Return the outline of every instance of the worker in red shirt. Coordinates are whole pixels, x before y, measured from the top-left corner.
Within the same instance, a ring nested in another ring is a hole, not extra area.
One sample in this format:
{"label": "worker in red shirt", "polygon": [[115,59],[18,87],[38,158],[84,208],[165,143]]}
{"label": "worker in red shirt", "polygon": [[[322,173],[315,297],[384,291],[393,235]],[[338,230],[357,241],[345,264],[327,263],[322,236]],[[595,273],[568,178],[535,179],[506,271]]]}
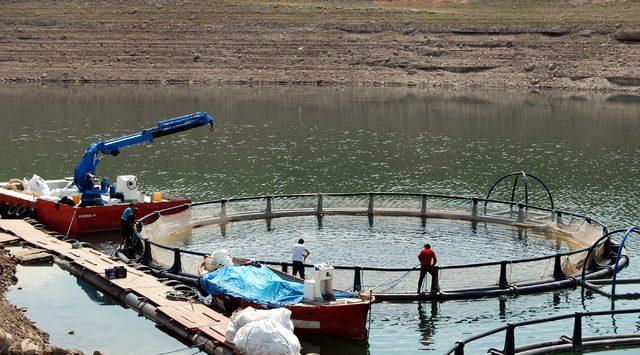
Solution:
{"label": "worker in red shirt", "polygon": [[437,258],[435,252],[431,248],[430,244],[425,244],[423,249],[419,253],[418,257],[421,266],[420,270],[420,274],[418,284],[418,293],[421,293],[422,288],[422,284],[427,272],[432,276],[432,283],[431,288],[432,292],[438,291],[437,274],[437,270],[435,266],[437,262]]}

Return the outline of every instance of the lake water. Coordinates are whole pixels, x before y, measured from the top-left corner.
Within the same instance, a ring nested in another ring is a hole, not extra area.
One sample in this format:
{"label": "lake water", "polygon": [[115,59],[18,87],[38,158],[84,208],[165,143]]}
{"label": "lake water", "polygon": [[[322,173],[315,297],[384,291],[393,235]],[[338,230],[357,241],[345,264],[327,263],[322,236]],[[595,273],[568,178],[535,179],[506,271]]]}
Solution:
{"label": "lake water", "polygon": [[[231,87],[4,85],[0,86],[0,117],[4,130],[0,146],[0,179],[5,180],[37,174],[47,179],[69,176],[87,145],[95,139],[114,137],[155,125],[160,120],[196,111],[207,111],[219,122],[216,132],[210,133],[204,128],[122,150],[121,156],[104,158],[98,171],[115,181],[116,175],[137,174],[144,189],[165,191],[199,200],[237,196],[308,192],[407,191],[483,196],[493,181],[508,172],[526,170],[542,178],[552,190],[557,208],[586,214],[619,229],[640,222],[638,167],[640,163],[640,104],[637,97],[597,94],[426,91],[412,88]],[[513,230],[490,229],[475,236],[468,225],[432,221],[424,228],[414,219],[376,219],[372,229],[365,219],[326,218],[319,232],[314,219],[276,220],[270,233],[259,223],[230,226],[224,238],[219,230],[197,236],[188,245],[205,249],[223,245],[253,257],[284,258],[293,239],[302,233],[311,241],[316,257],[342,263],[356,259],[370,265],[412,266],[415,249],[427,238],[435,239],[438,255],[448,264],[461,260],[499,259],[506,255],[529,256],[564,248],[531,234],[524,242]],[[376,304],[373,308],[373,322],[368,346],[321,339],[305,339],[307,349],[331,353],[441,353],[459,340],[505,323],[562,313],[610,309],[610,301],[598,295],[582,295],[579,289],[527,296],[435,303]],[[638,331],[638,316],[599,317],[585,321],[585,333]],[[569,332],[570,322],[559,322],[548,325],[518,329],[518,343],[555,339]],[[639,244],[632,239],[628,243],[631,265],[621,276],[636,277]],[[503,345],[503,334],[481,340],[468,349],[472,353]],[[616,301],[616,309],[640,306],[636,300]],[[109,241],[100,247],[110,250]]]}

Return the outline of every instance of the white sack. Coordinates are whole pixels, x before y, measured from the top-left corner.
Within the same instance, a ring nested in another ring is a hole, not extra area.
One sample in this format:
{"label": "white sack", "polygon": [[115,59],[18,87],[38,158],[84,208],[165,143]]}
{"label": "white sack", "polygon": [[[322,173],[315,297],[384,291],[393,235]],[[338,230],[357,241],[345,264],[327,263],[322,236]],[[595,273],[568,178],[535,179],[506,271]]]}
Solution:
{"label": "white sack", "polygon": [[265,310],[257,310],[251,307],[248,307],[242,310],[237,311],[231,316],[231,320],[225,335],[226,340],[233,343],[237,331],[248,324],[257,321],[265,319],[272,319],[289,331],[293,333],[294,327],[293,323],[291,320],[291,311],[285,308],[281,308]]}
{"label": "white sack", "polygon": [[73,188],[66,187],[64,188],[54,189],[50,191],[50,195],[59,198],[65,197],[71,198],[75,195],[79,195],[79,191],[77,188],[73,187]]}
{"label": "white sack", "polygon": [[25,188],[37,193],[37,194],[42,195],[48,195],[50,194],[50,190],[46,182],[39,176],[34,174],[32,178],[26,182]]}
{"label": "white sack", "polygon": [[213,252],[205,261],[205,268],[207,272],[211,272],[223,266],[228,266],[233,265],[232,259],[229,255],[229,252],[225,249],[221,249]]}
{"label": "white sack", "polygon": [[234,343],[238,351],[246,355],[296,355],[300,354],[301,346],[296,336],[290,331],[271,318],[268,318],[252,322],[239,329],[234,339]]}

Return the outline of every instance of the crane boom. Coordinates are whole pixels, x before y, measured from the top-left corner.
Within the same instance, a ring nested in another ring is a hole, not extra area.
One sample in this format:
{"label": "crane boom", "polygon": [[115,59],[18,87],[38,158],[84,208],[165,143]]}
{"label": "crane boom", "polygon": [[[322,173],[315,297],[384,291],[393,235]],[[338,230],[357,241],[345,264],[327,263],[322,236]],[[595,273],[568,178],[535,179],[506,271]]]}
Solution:
{"label": "crane boom", "polygon": [[104,141],[99,141],[91,143],[86,150],[83,156],[75,168],[74,175],[74,183],[80,191],[82,203],[88,205],[103,204],[101,194],[107,193],[108,185],[104,177],[99,187],[95,186],[93,179],[101,157],[99,154],[117,156],[122,148],[146,142],[153,142],[153,139],[185,131],[194,128],[207,125],[213,130],[215,126],[214,120],[206,112],[197,112],[191,114],[162,121],[158,123],[156,127],[144,130],[138,133],[128,135]]}

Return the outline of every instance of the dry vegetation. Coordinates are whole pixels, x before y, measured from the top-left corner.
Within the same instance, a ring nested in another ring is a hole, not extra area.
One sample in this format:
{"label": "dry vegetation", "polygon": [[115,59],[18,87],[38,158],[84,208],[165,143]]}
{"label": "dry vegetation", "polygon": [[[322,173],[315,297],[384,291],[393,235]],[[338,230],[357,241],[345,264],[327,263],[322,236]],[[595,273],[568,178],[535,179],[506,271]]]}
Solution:
{"label": "dry vegetation", "polygon": [[553,88],[619,90],[638,91],[640,87],[640,46],[637,42],[616,40],[616,35],[628,31],[640,31],[640,2],[636,1],[346,1],[184,1],[157,0],[149,1],[0,1],[0,80],[27,81],[194,83],[256,83],[370,85],[398,85],[517,88],[522,89]]}

